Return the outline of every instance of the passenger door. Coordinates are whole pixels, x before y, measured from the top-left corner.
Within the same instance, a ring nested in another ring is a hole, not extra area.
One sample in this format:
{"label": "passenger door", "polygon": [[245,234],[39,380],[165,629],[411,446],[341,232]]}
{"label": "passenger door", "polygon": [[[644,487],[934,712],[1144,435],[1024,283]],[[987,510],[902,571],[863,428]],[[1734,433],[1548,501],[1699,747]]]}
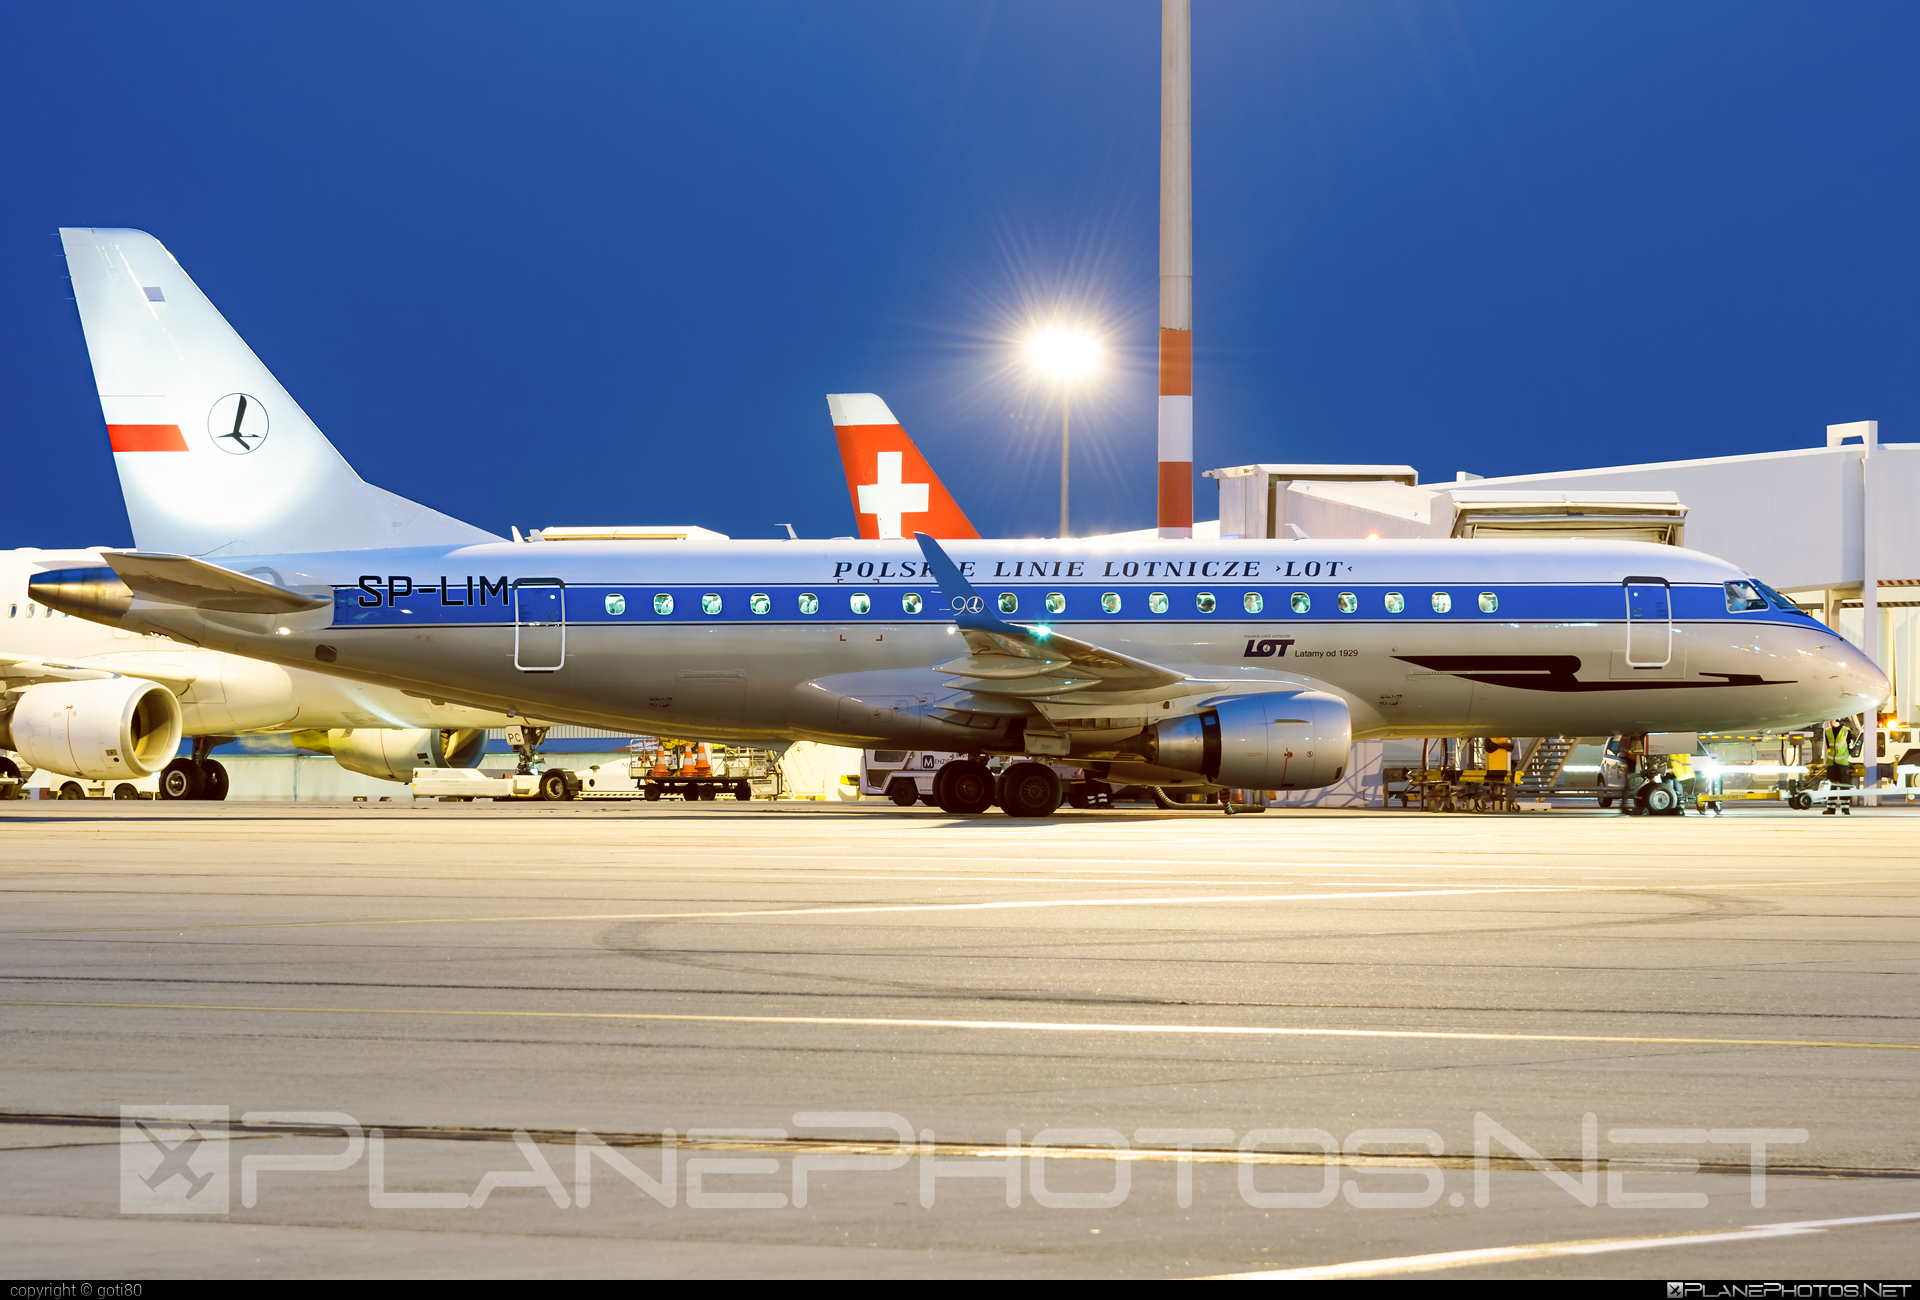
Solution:
{"label": "passenger door", "polygon": [[514,583],[515,635],[515,668],[527,672],[552,672],[564,666],[566,642],[564,582],[555,578],[526,578]]}
{"label": "passenger door", "polygon": [[1671,590],[1668,581],[1658,577],[1637,576],[1627,578],[1623,584],[1627,611],[1627,637],[1626,662],[1632,668],[1660,668],[1670,663],[1672,651]]}

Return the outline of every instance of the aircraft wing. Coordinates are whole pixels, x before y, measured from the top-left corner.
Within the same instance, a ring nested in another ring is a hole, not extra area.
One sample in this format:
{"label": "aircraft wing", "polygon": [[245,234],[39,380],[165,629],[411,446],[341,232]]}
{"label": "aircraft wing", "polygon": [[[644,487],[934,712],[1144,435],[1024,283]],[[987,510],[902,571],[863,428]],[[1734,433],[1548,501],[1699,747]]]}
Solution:
{"label": "aircraft wing", "polygon": [[961,679],[968,690],[980,695],[1000,695],[1032,700],[1154,692],[1189,680],[1186,674],[1054,632],[1043,624],[1015,625],[995,615],[936,541],[922,532],[914,534],[969,649],[969,655],[936,665],[936,670]]}
{"label": "aircraft wing", "polygon": [[103,559],[132,591],[145,598],[207,610],[268,614],[288,614],[325,608],[332,603],[329,597],[310,596],[188,556],[129,551],[102,551]]}
{"label": "aircraft wing", "polygon": [[142,663],[119,656],[86,656],[68,660],[49,659],[42,656],[0,653],[0,684],[9,689],[52,681],[95,680],[123,676],[150,680],[166,687],[177,695],[191,687],[197,679],[197,674],[175,665]]}

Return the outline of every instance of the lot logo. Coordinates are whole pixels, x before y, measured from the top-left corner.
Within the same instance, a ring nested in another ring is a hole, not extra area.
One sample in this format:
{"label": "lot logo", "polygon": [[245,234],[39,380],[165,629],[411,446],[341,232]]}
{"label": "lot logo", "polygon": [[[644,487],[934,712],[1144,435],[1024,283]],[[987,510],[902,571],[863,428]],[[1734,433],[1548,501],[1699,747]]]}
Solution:
{"label": "lot logo", "polygon": [[269,422],[267,414],[256,398],[249,395],[235,393],[223,397],[215,403],[208,417],[208,432],[215,446],[230,454],[241,455],[250,453],[262,445],[268,436]]}
{"label": "lot logo", "polygon": [[1296,643],[1293,639],[1251,639],[1247,640],[1243,657],[1285,657],[1287,649]]}
{"label": "lot logo", "polygon": [[224,1106],[130,1106],[121,1108],[120,1199],[122,1214],[225,1214],[229,1212],[227,1129],[230,1109]]}

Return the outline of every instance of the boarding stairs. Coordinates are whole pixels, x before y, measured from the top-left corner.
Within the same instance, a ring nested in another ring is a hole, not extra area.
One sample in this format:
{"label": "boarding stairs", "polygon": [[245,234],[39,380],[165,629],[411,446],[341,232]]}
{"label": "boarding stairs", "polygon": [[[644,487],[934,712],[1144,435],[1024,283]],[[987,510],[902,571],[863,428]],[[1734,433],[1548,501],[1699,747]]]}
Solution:
{"label": "boarding stairs", "polygon": [[1578,742],[1577,738],[1548,737],[1534,739],[1522,761],[1517,791],[1521,796],[1537,800],[1551,795],[1557,787],[1565,764]]}

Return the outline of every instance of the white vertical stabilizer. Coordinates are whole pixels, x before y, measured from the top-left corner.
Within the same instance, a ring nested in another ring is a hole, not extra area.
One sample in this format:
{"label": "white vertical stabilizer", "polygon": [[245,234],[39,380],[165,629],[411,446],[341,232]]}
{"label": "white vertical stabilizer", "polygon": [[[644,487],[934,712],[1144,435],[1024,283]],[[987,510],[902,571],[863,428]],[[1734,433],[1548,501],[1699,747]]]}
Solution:
{"label": "white vertical stabilizer", "polygon": [[135,541],[141,549],[223,558],[249,555],[474,543],[501,539],[363,481],[156,239],[138,230],[71,228],[60,232]]}

